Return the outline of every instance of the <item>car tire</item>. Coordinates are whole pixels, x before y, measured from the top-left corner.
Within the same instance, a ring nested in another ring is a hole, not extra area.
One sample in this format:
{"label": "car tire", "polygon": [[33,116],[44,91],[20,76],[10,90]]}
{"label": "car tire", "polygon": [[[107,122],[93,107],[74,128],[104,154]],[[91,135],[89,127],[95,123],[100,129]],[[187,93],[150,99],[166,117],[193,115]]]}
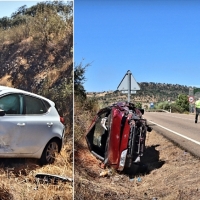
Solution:
{"label": "car tire", "polygon": [[134,160],[135,148],[135,144],[136,136],[137,128],[134,126],[133,125],[130,129],[130,133],[128,145],[128,151],[127,155],[126,160],[125,168],[131,168],[133,160]]}
{"label": "car tire", "polygon": [[49,141],[45,148],[44,149],[42,155],[40,159],[40,164],[43,165],[48,164],[52,164],[55,160],[56,153],[57,155],[59,152],[59,144],[58,140],[54,139],[50,141]]}

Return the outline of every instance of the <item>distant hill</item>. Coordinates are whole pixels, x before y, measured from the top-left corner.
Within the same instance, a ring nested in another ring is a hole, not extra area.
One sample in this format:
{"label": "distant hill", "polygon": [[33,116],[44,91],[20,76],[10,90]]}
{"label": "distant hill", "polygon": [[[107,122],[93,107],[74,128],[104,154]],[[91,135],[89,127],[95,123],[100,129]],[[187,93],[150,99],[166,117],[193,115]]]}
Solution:
{"label": "distant hill", "polygon": [[[131,101],[134,102],[148,103],[152,102],[156,103],[157,102],[168,101],[168,100],[172,101],[176,100],[179,94],[184,94],[188,95],[189,93],[189,87],[187,86],[175,84],[170,84],[149,82],[142,82],[137,84],[141,85],[140,86],[141,90],[136,92],[136,94],[132,94],[131,97]],[[94,92],[88,92],[87,95],[89,97],[95,97],[101,102],[105,102],[103,103],[108,104],[114,102],[123,100],[127,101],[127,94],[123,94],[119,91],[114,91]]]}

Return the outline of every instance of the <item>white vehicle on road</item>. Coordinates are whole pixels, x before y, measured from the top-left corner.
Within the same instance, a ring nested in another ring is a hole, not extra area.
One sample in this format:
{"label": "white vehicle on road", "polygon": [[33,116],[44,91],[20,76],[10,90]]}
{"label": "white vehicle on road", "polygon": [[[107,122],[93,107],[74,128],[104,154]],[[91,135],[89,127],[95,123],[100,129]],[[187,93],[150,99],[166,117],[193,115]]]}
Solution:
{"label": "white vehicle on road", "polygon": [[65,128],[55,106],[54,102],[44,97],[18,89],[2,86],[0,86],[0,158],[35,158],[40,159],[40,164],[48,164],[54,162],[56,153],[59,153],[62,147]]}

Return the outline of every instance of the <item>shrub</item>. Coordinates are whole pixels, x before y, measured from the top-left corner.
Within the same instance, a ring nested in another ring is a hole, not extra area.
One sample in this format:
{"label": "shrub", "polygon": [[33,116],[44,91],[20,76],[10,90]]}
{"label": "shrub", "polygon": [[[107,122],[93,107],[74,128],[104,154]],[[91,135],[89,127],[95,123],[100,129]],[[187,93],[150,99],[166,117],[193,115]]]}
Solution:
{"label": "shrub", "polygon": [[177,103],[172,103],[171,106],[171,112],[179,113],[183,113],[184,112],[184,108],[183,108],[179,105],[175,104]]}

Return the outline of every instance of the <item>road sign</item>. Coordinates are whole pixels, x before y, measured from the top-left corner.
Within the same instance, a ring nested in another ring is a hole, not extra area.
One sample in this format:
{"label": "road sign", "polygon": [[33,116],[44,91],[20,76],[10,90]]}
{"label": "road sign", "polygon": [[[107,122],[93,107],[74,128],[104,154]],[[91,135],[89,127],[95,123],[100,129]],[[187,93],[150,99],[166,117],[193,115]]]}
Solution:
{"label": "road sign", "polygon": [[190,103],[193,103],[194,99],[193,95],[192,97],[191,95],[188,99]]}
{"label": "road sign", "polygon": [[193,88],[189,88],[189,96],[194,96],[194,89]]}
{"label": "road sign", "polygon": [[140,90],[140,86],[138,85],[136,81],[132,75],[132,74],[129,69],[127,72],[120,83],[117,88],[119,91],[123,91],[125,94],[127,91],[128,95],[128,102],[130,102],[130,97],[131,93],[136,93],[136,90]]}
{"label": "road sign", "polygon": [[152,101],[150,104],[150,108],[154,108],[154,103]]}
{"label": "road sign", "polygon": [[128,91],[129,87],[128,89],[128,83],[129,79],[128,75],[130,74],[131,80],[130,78],[131,84],[131,90],[133,91],[140,90],[140,87],[133,76],[129,70],[128,70],[126,74],[125,75],[117,88],[118,90],[123,91],[123,90]]}

